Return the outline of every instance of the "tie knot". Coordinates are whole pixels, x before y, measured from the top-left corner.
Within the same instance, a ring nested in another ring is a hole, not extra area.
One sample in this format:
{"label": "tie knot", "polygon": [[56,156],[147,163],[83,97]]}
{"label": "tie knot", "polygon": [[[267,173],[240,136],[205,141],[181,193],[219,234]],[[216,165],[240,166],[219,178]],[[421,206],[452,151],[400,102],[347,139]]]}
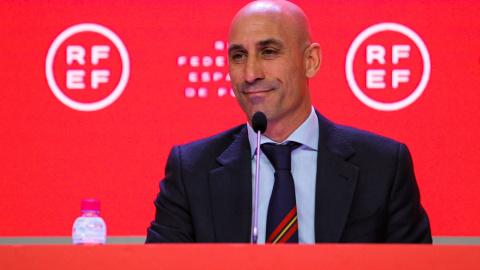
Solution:
{"label": "tie knot", "polygon": [[301,144],[290,140],[287,144],[283,145],[271,143],[265,143],[260,146],[263,152],[267,157],[275,169],[276,170],[291,170],[291,152],[295,149],[302,145]]}

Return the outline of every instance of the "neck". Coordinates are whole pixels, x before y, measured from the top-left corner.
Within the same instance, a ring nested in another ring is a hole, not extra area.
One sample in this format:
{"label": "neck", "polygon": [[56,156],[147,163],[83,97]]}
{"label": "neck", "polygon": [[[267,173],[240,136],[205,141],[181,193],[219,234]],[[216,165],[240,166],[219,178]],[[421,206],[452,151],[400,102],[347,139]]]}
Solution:
{"label": "neck", "polygon": [[274,141],[279,143],[284,141],[301,125],[302,125],[309,116],[311,112],[311,104],[308,109],[304,109],[295,114],[292,114],[287,117],[277,120],[273,119],[269,119],[267,129],[263,135]]}

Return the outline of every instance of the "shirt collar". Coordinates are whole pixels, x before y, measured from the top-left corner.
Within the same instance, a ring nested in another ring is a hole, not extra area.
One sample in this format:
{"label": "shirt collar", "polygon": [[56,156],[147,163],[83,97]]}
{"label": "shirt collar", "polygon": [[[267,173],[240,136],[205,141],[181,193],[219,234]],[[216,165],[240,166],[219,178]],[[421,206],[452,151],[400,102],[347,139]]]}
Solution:
{"label": "shirt collar", "polygon": [[[317,151],[318,147],[319,131],[318,118],[312,105],[312,110],[308,118],[283,142],[280,144],[283,144],[289,141],[293,141],[301,143],[303,145],[302,148]],[[252,158],[255,155],[257,139],[257,135],[249,123],[247,123],[248,137],[250,145]],[[277,143],[261,134],[261,144],[270,142],[271,143]]]}

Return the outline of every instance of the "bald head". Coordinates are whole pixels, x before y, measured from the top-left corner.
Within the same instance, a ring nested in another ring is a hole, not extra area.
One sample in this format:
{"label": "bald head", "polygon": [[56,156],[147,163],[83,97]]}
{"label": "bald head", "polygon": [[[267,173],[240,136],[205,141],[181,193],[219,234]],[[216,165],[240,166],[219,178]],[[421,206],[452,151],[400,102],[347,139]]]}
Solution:
{"label": "bald head", "polygon": [[[249,18],[260,17],[269,18],[271,22],[276,24],[295,36],[294,38],[299,42],[300,47],[308,46],[311,42],[311,33],[309,21],[305,14],[299,7],[292,3],[287,1],[255,1],[248,4],[238,11],[232,21],[230,29],[230,39],[232,34],[238,27],[245,27],[243,23]],[[256,21],[251,20],[253,24]]]}

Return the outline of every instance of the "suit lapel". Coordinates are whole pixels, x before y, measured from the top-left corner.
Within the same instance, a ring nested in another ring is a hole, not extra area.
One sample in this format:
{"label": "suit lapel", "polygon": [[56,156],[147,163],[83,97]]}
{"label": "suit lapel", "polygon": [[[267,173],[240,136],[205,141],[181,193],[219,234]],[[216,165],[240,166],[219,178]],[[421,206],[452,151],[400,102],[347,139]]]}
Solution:
{"label": "suit lapel", "polygon": [[250,242],[252,206],[252,185],[250,149],[248,139],[247,130],[245,127],[222,154],[218,156],[217,160],[221,165],[220,167],[210,171],[209,181],[210,201],[213,217],[216,242]]}
{"label": "suit lapel", "polygon": [[319,138],[317,168],[317,176],[315,202],[315,242],[319,243],[326,242],[339,242],[343,230],[347,220],[357,181],[359,168],[345,161],[355,153],[354,150],[348,142],[344,140],[340,130],[331,122],[318,113],[320,135]]}

